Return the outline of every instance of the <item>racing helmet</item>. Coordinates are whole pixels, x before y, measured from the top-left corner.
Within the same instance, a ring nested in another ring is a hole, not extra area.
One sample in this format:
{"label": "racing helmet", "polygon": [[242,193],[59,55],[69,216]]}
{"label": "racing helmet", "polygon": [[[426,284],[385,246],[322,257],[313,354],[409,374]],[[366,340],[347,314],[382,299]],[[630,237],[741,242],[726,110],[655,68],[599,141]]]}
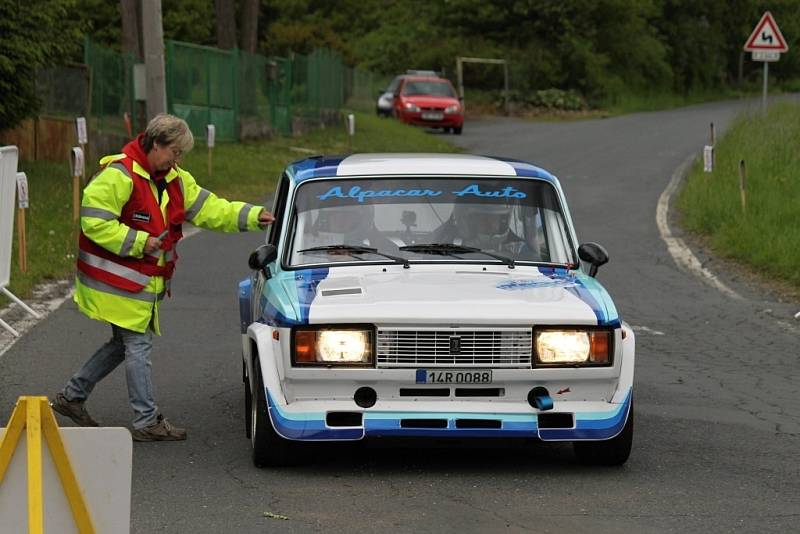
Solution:
{"label": "racing helmet", "polygon": [[474,239],[489,240],[499,238],[508,233],[511,210],[511,206],[504,203],[459,203],[454,207],[453,214],[454,223],[458,229],[459,237],[466,240]]}

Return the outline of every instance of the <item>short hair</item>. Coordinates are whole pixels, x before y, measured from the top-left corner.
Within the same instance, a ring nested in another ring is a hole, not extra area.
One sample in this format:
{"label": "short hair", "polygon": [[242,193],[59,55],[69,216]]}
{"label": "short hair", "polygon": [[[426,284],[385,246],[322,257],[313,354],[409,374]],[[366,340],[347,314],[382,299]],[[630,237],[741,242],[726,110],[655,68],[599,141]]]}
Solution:
{"label": "short hair", "polygon": [[155,143],[164,146],[175,144],[178,149],[184,154],[188,152],[193,148],[194,142],[192,133],[187,123],[182,119],[173,115],[161,113],[157,115],[149,122],[144,134],[142,141],[142,146],[146,153],[151,151]]}

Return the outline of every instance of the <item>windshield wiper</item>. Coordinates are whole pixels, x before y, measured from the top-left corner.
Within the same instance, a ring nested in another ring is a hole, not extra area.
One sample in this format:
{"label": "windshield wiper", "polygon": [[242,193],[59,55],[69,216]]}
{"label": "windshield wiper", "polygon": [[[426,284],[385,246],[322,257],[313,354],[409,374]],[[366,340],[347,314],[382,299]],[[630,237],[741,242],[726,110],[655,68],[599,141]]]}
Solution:
{"label": "windshield wiper", "polygon": [[452,244],[446,243],[429,243],[427,244],[420,244],[403,246],[399,247],[400,250],[409,252],[433,254],[447,255],[451,255],[467,253],[479,253],[501,261],[509,267],[509,269],[514,269],[515,263],[512,258],[482,250],[478,248]]}
{"label": "windshield wiper", "polygon": [[351,255],[364,254],[369,253],[378,255],[402,264],[404,268],[411,268],[408,259],[383,253],[379,251],[375,248],[362,246],[342,244],[337,244],[335,245],[329,245],[313,247],[297,251],[298,253],[315,252],[337,252],[346,253]]}

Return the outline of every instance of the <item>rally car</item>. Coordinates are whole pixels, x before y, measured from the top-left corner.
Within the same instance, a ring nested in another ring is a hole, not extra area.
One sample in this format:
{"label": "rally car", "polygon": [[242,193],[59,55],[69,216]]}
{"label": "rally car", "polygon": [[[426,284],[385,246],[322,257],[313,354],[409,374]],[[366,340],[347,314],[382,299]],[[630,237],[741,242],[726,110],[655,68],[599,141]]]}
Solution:
{"label": "rally car", "polygon": [[276,218],[263,245],[248,258],[252,274],[239,284],[246,423],[255,465],[280,465],[304,460],[296,442],[359,440],[372,437],[489,438],[517,437],[572,442],[578,459],[595,464],[620,465],[629,458],[633,432],[634,334],[594,275],[609,258],[602,245],[578,242],[559,181],[541,167],[515,160],[468,155],[418,154],[360,154],[343,157],[311,157],[289,165],[279,180],[273,211]]}

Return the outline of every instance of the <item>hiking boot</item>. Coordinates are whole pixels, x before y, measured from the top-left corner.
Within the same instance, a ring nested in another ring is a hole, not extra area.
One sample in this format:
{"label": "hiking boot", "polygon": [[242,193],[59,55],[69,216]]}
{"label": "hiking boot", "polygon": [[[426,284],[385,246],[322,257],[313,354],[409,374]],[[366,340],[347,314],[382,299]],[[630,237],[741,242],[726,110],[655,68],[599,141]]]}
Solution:
{"label": "hiking boot", "polygon": [[156,423],[141,429],[134,429],[131,433],[134,441],[146,442],[155,441],[175,441],[184,440],[188,437],[185,429],[174,426],[165,418],[159,414]]}
{"label": "hiking boot", "polygon": [[69,418],[78,425],[84,427],[96,427],[100,425],[90,416],[86,410],[84,401],[68,401],[62,393],[57,393],[54,400],[50,401],[50,405],[53,410],[58,413]]}

